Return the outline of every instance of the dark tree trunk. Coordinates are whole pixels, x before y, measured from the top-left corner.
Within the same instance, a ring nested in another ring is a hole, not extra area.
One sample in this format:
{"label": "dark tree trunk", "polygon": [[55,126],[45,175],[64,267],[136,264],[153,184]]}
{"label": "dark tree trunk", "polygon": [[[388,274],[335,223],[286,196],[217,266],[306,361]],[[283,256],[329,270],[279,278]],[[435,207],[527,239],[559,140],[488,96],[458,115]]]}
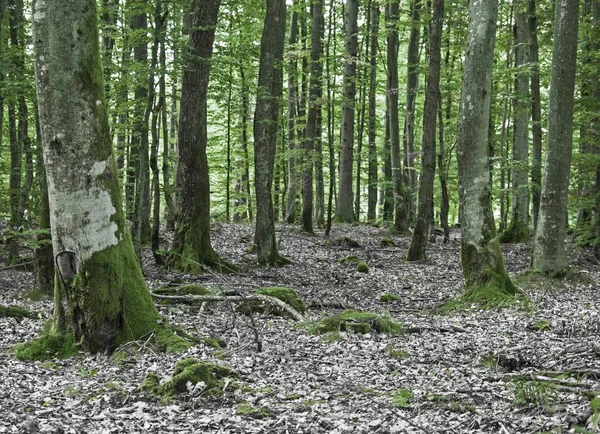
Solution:
{"label": "dark tree trunk", "polygon": [[[297,56],[290,52],[288,66],[288,110],[287,115],[288,167],[288,196],[286,208],[286,221],[289,223],[294,223],[296,219],[298,195],[298,177],[296,139],[296,111],[298,95],[297,73]],[[298,15],[296,11],[293,11],[290,18],[290,27],[288,44],[289,50],[296,50],[298,23]]]}
{"label": "dark tree trunk", "polygon": [[531,171],[532,211],[534,233],[537,227],[539,207],[541,198],[542,160],[542,131],[541,108],[539,65],[537,27],[536,0],[528,0],[528,19],[530,43],[531,77],[531,93],[532,103],[531,107],[532,129],[532,149],[531,156],[532,158]]}
{"label": "dark tree trunk", "polygon": [[275,219],[273,206],[272,191],[279,111],[279,99],[282,93],[283,71],[283,55],[285,35],[286,9],[286,0],[267,0],[267,9],[262,36],[257,91],[257,98],[254,121],[254,135],[255,151],[254,155],[255,171],[255,191],[257,207],[255,235],[255,240],[258,262],[262,264],[280,265],[290,262],[278,254],[276,242],[274,223]]}
{"label": "dark tree trunk", "polygon": [[441,63],[441,48],[442,28],[444,17],[444,0],[434,0],[429,36],[429,62],[423,120],[422,169],[419,185],[418,208],[416,223],[408,253],[407,260],[412,261],[426,260],[426,253],[429,231],[433,217],[433,192],[435,173],[437,108],[440,101],[440,92],[439,87]]}
{"label": "dark tree trunk", "polygon": [[376,144],[376,133],[377,129],[376,114],[376,100],[377,92],[376,88],[377,70],[377,47],[379,19],[380,10],[377,4],[371,5],[371,20],[369,67],[368,130],[368,138],[369,142],[368,149],[368,189],[367,212],[367,220],[372,221],[376,220],[377,201],[378,167],[378,160]]}
{"label": "dark tree trunk", "polygon": [[210,236],[210,191],[207,156],[207,103],[210,66],[220,0],[196,0],[192,14],[192,28],[189,41],[189,53],[186,57],[187,63],[183,70],[179,125],[178,144],[179,155],[178,176],[181,192],[181,208],[178,214],[173,248],[168,261],[169,267],[191,273],[198,273],[202,271],[204,264],[222,272],[230,271],[231,266],[225,263],[212,248]]}

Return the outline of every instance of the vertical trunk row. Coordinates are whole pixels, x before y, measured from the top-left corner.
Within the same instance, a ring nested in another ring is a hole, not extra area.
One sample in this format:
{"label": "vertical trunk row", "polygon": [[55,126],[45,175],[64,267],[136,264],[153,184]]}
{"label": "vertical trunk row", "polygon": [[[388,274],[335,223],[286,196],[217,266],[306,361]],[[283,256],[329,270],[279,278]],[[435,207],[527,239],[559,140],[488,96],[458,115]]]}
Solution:
{"label": "vertical trunk row", "polygon": [[375,3],[371,5],[370,19],[371,17],[370,32],[370,53],[368,61],[369,63],[369,87],[368,110],[368,187],[367,214],[367,220],[373,222],[376,218],[378,177],[378,159],[376,143],[376,132],[377,128],[376,119],[376,90],[377,68],[377,46],[379,19],[380,10],[378,5]]}
{"label": "vertical trunk row", "polygon": [[[288,90],[287,135],[289,157],[288,155],[288,194],[285,219],[289,223],[294,223],[296,219],[298,188],[298,184],[296,138],[296,110],[298,94],[297,75],[297,56],[290,52],[288,64]],[[288,38],[288,49],[295,50],[298,26],[298,15],[296,11],[293,11],[290,18],[290,29]]]}

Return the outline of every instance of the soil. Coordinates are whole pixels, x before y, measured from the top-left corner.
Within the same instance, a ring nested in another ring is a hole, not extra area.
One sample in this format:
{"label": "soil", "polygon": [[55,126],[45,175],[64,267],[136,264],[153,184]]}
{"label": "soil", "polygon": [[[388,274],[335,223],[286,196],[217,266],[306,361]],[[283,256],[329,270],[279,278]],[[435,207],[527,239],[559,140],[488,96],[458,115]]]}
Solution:
{"label": "soil", "polygon": [[[201,342],[180,355],[156,353],[146,342],[134,342],[112,354],[82,354],[71,359],[40,362],[17,361],[9,348],[38,335],[52,314],[52,300],[32,301],[26,295],[34,286],[34,274],[10,268],[0,270],[0,305],[26,307],[38,313],[36,318],[0,318],[0,433],[196,433],[499,433],[576,432],[577,425],[596,433],[600,408],[594,414],[590,400],[600,394],[600,267],[591,252],[569,245],[569,260],[578,277],[571,281],[536,281],[521,287],[531,299],[531,307],[521,306],[498,310],[469,309],[442,315],[437,308],[463,290],[460,266],[458,232],[453,232],[449,243],[443,244],[440,237],[428,246],[429,261],[414,263],[404,261],[410,238],[390,234],[387,229],[368,226],[335,225],[329,238],[304,233],[293,226],[277,226],[280,253],[295,263],[281,268],[259,267],[249,247],[254,228],[241,224],[215,224],[212,232],[213,246],[226,259],[241,267],[242,272],[226,276],[208,272],[194,277],[155,267],[150,251],[144,252],[143,265],[149,288],[198,283],[210,289],[248,295],[261,286],[293,287],[309,307],[305,320],[312,322],[347,309],[373,311],[405,324],[407,333],[399,336],[345,332],[321,336],[308,334],[307,327],[291,318],[259,314],[251,317],[235,312],[236,303],[158,304],[161,314],[194,336],[220,338],[228,344],[222,351]],[[177,361],[192,356],[233,369],[241,378],[225,382],[222,396],[205,396],[201,387],[192,385],[176,399],[166,403],[137,389],[147,373],[156,373],[162,382],[169,378]],[[528,269],[532,244],[503,245],[506,265],[512,277]],[[358,272],[356,263],[339,261],[354,254],[368,265],[368,273]],[[383,293],[396,294],[400,299],[389,303],[379,302]],[[392,238],[393,246],[382,239]]]}

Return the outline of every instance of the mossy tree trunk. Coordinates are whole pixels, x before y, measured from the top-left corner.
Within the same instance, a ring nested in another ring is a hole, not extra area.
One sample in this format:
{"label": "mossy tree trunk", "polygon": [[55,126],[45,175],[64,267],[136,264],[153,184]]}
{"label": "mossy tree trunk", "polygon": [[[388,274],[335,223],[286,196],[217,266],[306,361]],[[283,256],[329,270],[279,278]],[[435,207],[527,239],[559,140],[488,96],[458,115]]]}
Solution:
{"label": "mossy tree trunk", "polygon": [[436,136],[437,108],[440,101],[440,92],[439,85],[440,79],[442,26],[444,18],[444,0],[434,0],[429,37],[429,63],[423,121],[422,168],[419,186],[418,207],[416,223],[407,257],[409,261],[425,260],[429,232],[433,219],[433,193],[436,164]]}
{"label": "mossy tree trunk", "polygon": [[343,74],[344,78],[341,129],[341,138],[338,197],[336,211],[336,219],[342,222],[352,223],[355,217],[353,206],[353,195],[352,191],[353,185],[354,143],[356,86],[357,57],[358,45],[358,0],[346,0],[345,17],[345,57]]}
{"label": "mossy tree trunk", "polygon": [[553,276],[562,275],[568,267],[564,243],[566,234],[568,192],[572,145],[574,94],[577,48],[579,0],[559,0],[556,5],[555,26],[552,59],[552,65],[548,106],[548,128],[546,157],[542,185],[542,192],[534,245],[532,265],[533,271]]}
{"label": "mossy tree trunk", "polygon": [[57,269],[54,332],[72,332],[76,340],[92,351],[111,349],[123,342],[140,338],[156,330],[159,316],[148,291],[125,224],[116,167],[111,145],[98,36],[96,0],[63,1],[59,0],[35,0],[32,18],[37,92],[41,132],[47,176],[53,249]]}
{"label": "mossy tree trunk", "polygon": [[509,226],[501,235],[501,242],[525,242],[530,238],[529,219],[529,119],[530,109],[529,86],[529,71],[527,67],[529,60],[529,27],[527,19],[527,6],[524,0],[515,0],[513,4],[515,21],[514,26],[514,40],[515,74],[513,102],[514,120],[513,136],[512,183],[512,199],[511,220]]}
{"label": "mossy tree trunk", "polygon": [[461,236],[461,259],[466,290],[475,291],[485,288],[496,289],[514,294],[517,290],[506,272],[497,235],[492,208],[488,150],[488,139],[491,93],[493,57],[498,9],[498,0],[484,0],[470,3],[470,18],[464,68],[457,138],[458,156]]}
{"label": "mossy tree trunk", "polygon": [[278,253],[276,243],[274,223],[275,219],[273,205],[272,190],[279,112],[279,99],[282,93],[283,71],[283,55],[285,35],[286,7],[286,0],[267,0],[267,9],[262,36],[257,91],[257,99],[254,120],[254,131],[255,151],[254,155],[255,171],[256,215],[255,240],[258,263],[277,265],[286,262]]}
{"label": "mossy tree trunk", "polygon": [[212,248],[210,236],[210,188],[206,150],[207,146],[207,104],[210,67],[210,59],[212,55],[215,30],[221,0],[195,1],[191,18],[193,27],[190,31],[189,52],[186,57],[187,63],[183,70],[178,139],[179,162],[178,167],[178,180],[181,193],[181,202],[177,220],[174,242],[168,263],[169,267],[191,273],[201,273],[203,264],[213,267],[220,271],[226,271],[229,266],[223,262]]}

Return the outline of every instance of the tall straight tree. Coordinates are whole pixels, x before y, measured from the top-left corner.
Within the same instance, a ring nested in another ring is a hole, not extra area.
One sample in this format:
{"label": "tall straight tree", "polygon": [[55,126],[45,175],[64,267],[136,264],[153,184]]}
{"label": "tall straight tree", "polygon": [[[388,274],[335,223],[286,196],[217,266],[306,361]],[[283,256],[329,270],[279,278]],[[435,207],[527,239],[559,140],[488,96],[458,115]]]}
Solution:
{"label": "tall straight tree", "polygon": [[532,212],[534,233],[537,226],[539,207],[541,196],[541,172],[542,144],[541,101],[539,63],[539,47],[537,33],[537,25],[536,0],[528,0],[528,19],[530,43],[530,51],[531,71],[530,75],[531,87],[531,110],[532,132],[531,173]]}
{"label": "tall straight tree", "polygon": [[267,0],[267,9],[262,36],[258,78],[256,107],[254,116],[255,170],[256,217],[255,236],[255,242],[258,262],[262,264],[283,265],[289,261],[281,257],[277,250],[274,223],[275,219],[273,205],[272,190],[279,112],[279,100],[282,94],[283,74],[283,58],[286,17],[286,0]]}
{"label": "tall straight tree", "polygon": [[429,35],[429,62],[423,120],[422,167],[419,186],[418,209],[415,227],[407,257],[408,261],[422,260],[426,259],[426,250],[429,232],[433,219],[433,191],[435,174],[436,154],[436,126],[438,105],[441,101],[439,85],[440,81],[442,28],[444,16],[444,0],[434,0]]}
{"label": "tall straight tree", "polygon": [[529,121],[530,108],[529,87],[529,72],[527,66],[529,62],[529,25],[527,19],[527,0],[513,0],[514,19],[514,40],[515,74],[513,104],[514,121],[513,134],[512,201],[511,220],[507,229],[502,234],[500,239],[504,242],[523,242],[528,240],[530,236],[529,223]]}
{"label": "tall straight tree", "polygon": [[572,145],[574,95],[577,49],[579,0],[557,0],[555,8],[555,24],[548,108],[548,127],[546,157],[543,176],[541,200],[535,237],[532,265],[533,271],[553,276],[564,274],[568,267],[564,242],[567,226],[567,212],[568,192]]}
{"label": "tall straight tree", "polygon": [[210,194],[209,171],[206,152],[207,144],[207,105],[210,65],[220,0],[195,0],[191,16],[191,25],[189,41],[189,52],[186,58],[187,63],[183,70],[178,139],[179,162],[178,169],[178,182],[180,182],[181,200],[173,246],[168,263],[170,267],[187,272],[197,273],[201,271],[203,263],[220,271],[227,271],[231,266],[224,263],[212,247],[210,236]]}
{"label": "tall straight tree", "polygon": [[309,102],[304,147],[305,162],[303,166],[303,178],[302,189],[303,193],[302,228],[308,232],[313,232],[313,161],[317,159],[314,154],[316,149],[321,150],[321,132],[322,66],[321,59],[323,52],[322,40],[324,29],[323,0],[316,0],[311,6],[312,17],[311,40],[311,60],[310,69]]}
{"label": "tall straight tree", "polygon": [[288,99],[287,122],[287,136],[289,156],[288,157],[288,186],[286,212],[286,218],[287,223],[294,223],[296,219],[298,197],[298,175],[296,141],[296,111],[298,94],[297,75],[297,57],[295,54],[298,29],[298,12],[292,11],[290,18],[290,28],[288,38],[288,49],[293,51],[289,54],[288,69]]}
{"label": "tall straight tree", "polygon": [[367,213],[367,220],[372,221],[376,219],[377,198],[378,164],[378,160],[376,142],[377,129],[376,116],[376,89],[377,67],[377,59],[378,33],[380,9],[376,1],[372,3],[370,16],[371,20],[369,67],[368,127],[368,190]]}
{"label": "tall straight tree", "polygon": [[54,323],[50,333],[72,332],[75,340],[91,351],[112,349],[124,342],[141,338],[159,330],[159,315],[148,291],[127,228],[123,213],[116,165],[112,151],[99,45],[96,0],[35,0],[33,7],[33,35],[37,92],[41,133],[48,184],[53,249],[57,270]]}
{"label": "tall straight tree", "polygon": [[492,207],[489,168],[488,145],[493,58],[498,11],[498,0],[482,0],[471,2],[469,8],[470,18],[464,66],[464,70],[457,137],[461,235],[461,259],[464,282],[467,293],[473,293],[483,288],[487,288],[514,295],[517,291],[506,271],[496,231]]}
{"label": "tall straight tree", "polygon": [[342,222],[353,222],[354,218],[352,185],[353,181],[354,146],[354,134],[355,112],[357,59],[358,41],[358,0],[346,0],[345,17],[345,59],[343,73],[343,94],[342,111],[340,165],[338,199],[336,210],[336,219]]}
{"label": "tall straight tree", "polygon": [[388,4],[386,17],[388,27],[387,48],[387,67],[388,71],[387,86],[387,111],[389,119],[389,130],[392,174],[394,203],[394,228],[400,233],[406,233],[408,230],[408,214],[406,197],[402,171],[402,159],[400,149],[399,117],[398,108],[398,35],[399,1],[392,1]]}

